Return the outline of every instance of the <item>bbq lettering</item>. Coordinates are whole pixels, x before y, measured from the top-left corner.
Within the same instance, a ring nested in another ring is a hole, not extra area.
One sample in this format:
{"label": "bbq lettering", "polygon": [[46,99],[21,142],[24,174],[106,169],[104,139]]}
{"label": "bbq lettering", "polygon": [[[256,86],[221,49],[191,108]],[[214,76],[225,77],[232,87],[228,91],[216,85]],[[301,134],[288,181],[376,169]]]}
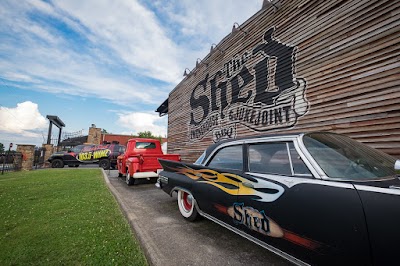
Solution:
{"label": "bbq lettering", "polygon": [[207,74],[193,89],[190,96],[190,102],[191,110],[189,128],[189,141],[199,141],[212,130],[215,143],[223,138],[236,138],[236,125],[241,124],[254,131],[267,131],[282,128],[293,127],[297,122],[297,118],[304,115],[310,107],[305,97],[306,81],[301,78],[296,78],[294,72],[296,47],[291,46],[281,43],[273,37],[275,28],[266,31],[260,44],[256,45],[253,49],[234,56],[231,60],[223,64],[222,68],[211,76]]}

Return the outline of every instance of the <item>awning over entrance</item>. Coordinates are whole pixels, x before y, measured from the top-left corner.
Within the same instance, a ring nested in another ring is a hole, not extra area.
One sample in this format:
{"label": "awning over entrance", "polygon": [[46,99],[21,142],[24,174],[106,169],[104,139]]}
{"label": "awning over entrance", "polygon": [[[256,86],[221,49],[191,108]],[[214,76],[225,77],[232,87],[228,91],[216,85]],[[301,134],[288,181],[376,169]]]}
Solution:
{"label": "awning over entrance", "polygon": [[165,115],[168,114],[168,97],[156,110],[155,112],[158,112],[160,117]]}

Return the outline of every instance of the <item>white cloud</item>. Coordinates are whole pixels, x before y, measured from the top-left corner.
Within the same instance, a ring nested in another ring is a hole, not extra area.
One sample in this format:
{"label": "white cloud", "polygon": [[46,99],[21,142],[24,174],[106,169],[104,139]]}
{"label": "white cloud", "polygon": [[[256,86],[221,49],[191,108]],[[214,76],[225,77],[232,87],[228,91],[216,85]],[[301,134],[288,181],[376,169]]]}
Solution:
{"label": "white cloud", "polygon": [[[197,58],[204,58],[208,52],[212,43],[217,43],[229,33],[234,22],[242,23],[261,8],[262,0],[244,1],[240,0],[158,1],[122,0],[72,0],[64,1],[58,0],[46,2],[37,0],[17,1],[6,1],[0,1],[0,57],[0,77],[10,87],[49,92],[59,95],[102,98],[121,105],[130,106],[130,110],[153,110],[164,101],[168,94],[182,78],[183,70],[187,67],[193,69]],[[157,123],[162,120],[153,119],[154,130],[163,131]]]}
{"label": "white cloud", "polygon": [[0,107],[0,132],[19,134],[25,137],[39,137],[42,135],[37,132],[47,127],[46,118],[41,115],[38,109],[38,104],[28,101],[22,103],[18,103],[16,107],[12,108]]}
{"label": "white cloud", "polygon": [[164,137],[167,133],[166,124],[166,117],[160,117],[156,114],[152,113],[134,112],[129,113],[122,113],[118,115],[119,117],[117,123],[122,127],[132,130],[127,134],[136,134],[140,132],[149,131],[153,133],[153,135],[158,136],[160,135]]}
{"label": "white cloud", "polygon": [[217,43],[230,33],[234,22],[241,24],[262,8],[262,0],[253,0],[249,1],[235,0],[220,1],[210,0],[189,1],[171,0],[166,3],[163,0],[153,1],[153,5],[167,16],[170,22],[179,25],[174,29],[191,38],[195,37],[195,41],[208,42],[199,44],[206,45],[208,50],[212,43]]}
{"label": "white cloud", "polygon": [[71,16],[72,16],[89,29],[92,34],[90,36],[92,41],[108,47],[118,54],[120,58],[143,74],[161,80],[168,82],[176,82],[180,72],[178,48],[172,40],[166,36],[165,31],[159,23],[155,14],[142,6],[138,1],[126,0],[117,1],[109,0],[103,0],[83,1],[78,0],[74,1],[54,1],[55,5]]}

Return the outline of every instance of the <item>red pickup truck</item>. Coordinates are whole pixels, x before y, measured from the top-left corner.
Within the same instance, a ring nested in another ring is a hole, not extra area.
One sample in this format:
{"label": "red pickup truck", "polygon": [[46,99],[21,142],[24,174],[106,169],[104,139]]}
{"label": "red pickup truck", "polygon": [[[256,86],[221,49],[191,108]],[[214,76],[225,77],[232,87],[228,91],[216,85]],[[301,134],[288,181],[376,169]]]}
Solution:
{"label": "red pickup truck", "polygon": [[124,154],[117,157],[117,164],[119,173],[119,177],[125,176],[127,185],[134,185],[135,179],[144,178],[156,178],[158,177],[157,173],[162,170],[162,167],[158,161],[158,159],[164,159],[176,161],[181,161],[180,155],[174,154],[163,154],[161,147],[160,141],[155,139],[137,138],[133,138],[128,141],[126,150]]}

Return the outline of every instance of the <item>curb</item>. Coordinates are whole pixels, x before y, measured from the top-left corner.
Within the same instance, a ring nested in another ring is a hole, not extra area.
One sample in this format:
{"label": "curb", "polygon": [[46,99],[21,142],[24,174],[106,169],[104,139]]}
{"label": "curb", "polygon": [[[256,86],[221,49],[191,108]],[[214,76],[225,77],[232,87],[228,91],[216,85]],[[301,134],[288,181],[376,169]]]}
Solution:
{"label": "curb", "polygon": [[126,218],[131,228],[131,231],[139,243],[148,263],[148,265],[153,266],[155,265],[154,260],[155,260],[150,254],[150,253],[146,247],[144,239],[139,232],[140,231],[138,226],[134,223],[127,210],[128,209],[125,203],[120,199],[120,195],[113,185],[111,183],[107,174],[104,169],[101,169],[105,182],[107,185],[113,196],[117,202],[123,214]]}

